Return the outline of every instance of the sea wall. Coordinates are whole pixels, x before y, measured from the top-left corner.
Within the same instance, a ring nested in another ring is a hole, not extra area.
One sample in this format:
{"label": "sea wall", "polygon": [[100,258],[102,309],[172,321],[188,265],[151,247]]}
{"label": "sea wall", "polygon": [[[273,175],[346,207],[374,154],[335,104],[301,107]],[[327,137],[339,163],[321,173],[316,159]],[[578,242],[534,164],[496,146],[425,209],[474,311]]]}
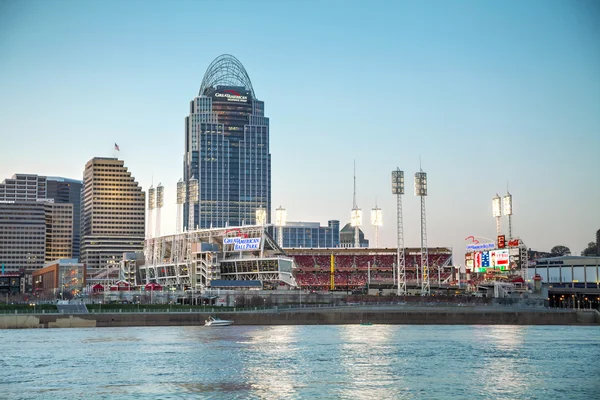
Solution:
{"label": "sea wall", "polygon": [[330,309],[271,310],[252,312],[208,313],[184,312],[150,313],[111,313],[70,315],[52,314],[22,315],[0,315],[0,328],[8,329],[21,328],[101,327],[158,326],[192,326],[203,325],[206,318],[210,315],[217,315],[222,318],[235,320],[235,325],[312,325],[369,323],[378,324],[442,324],[497,325],[600,325],[600,314],[596,311],[587,312],[568,310],[514,310],[502,308],[474,309],[463,307],[447,307],[443,309],[436,308],[402,309],[356,309],[352,308]]}

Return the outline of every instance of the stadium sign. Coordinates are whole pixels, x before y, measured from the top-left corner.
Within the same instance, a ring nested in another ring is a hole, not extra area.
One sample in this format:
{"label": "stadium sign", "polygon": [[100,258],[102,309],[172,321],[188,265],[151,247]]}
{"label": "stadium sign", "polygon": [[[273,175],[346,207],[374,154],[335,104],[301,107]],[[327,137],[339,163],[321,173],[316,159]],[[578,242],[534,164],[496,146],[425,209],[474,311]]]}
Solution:
{"label": "stadium sign", "polygon": [[261,238],[251,238],[231,237],[227,237],[222,240],[224,245],[230,244],[234,244],[234,251],[258,250],[260,249],[260,244]]}
{"label": "stadium sign", "polygon": [[475,251],[490,250],[495,248],[495,243],[473,243],[475,244],[470,244],[466,246],[466,249],[471,251]]}

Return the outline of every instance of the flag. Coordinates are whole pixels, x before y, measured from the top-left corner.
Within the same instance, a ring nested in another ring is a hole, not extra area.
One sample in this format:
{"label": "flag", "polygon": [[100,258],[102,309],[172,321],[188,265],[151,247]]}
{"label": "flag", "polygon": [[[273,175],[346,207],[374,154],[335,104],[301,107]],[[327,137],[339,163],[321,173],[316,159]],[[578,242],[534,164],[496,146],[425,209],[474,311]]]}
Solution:
{"label": "flag", "polygon": [[114,144],[114,148],[116,151],[120,151],[120,149],[118,145],[117,144],[117,143]]}

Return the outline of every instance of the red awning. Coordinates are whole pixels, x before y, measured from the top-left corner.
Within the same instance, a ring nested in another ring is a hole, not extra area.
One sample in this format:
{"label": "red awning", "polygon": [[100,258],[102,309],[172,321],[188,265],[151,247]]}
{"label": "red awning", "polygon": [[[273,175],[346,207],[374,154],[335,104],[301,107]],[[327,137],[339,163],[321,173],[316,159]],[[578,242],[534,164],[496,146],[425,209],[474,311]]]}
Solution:
{"label": "red awning", "polygon": [[149,283],[145,286],[145,290],[148,291],[157,291],[162,290],[162,286],[160,284],[154,283]]}
{"label": "red awning", "polygon": [[524,279],[520,276],[514,278],[510,281],[513,283],[525,283]]}
{"label": "red awning", "polygon": [[97,284],[92,287],[92,292],[100,292],[104,291],[104,287],[101,284]]}

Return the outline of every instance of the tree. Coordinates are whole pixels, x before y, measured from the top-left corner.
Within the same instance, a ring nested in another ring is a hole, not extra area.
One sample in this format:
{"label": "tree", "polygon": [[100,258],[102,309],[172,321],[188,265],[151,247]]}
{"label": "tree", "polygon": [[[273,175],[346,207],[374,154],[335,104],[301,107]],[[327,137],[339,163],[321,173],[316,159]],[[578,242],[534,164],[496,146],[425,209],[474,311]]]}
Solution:
{"label": "tree", "polygon": [[553,247],[550,251],[551,255],[554,256],[564,256],[571,255],[571,252],[569,248],[565,246],[561,245],[558,245]]}
{"label": "tree", "polygon": [[597,247],[595,242],[589,242],[587,248],[581,252],[581,255],[584,256],[593,256],[597,255]]}

